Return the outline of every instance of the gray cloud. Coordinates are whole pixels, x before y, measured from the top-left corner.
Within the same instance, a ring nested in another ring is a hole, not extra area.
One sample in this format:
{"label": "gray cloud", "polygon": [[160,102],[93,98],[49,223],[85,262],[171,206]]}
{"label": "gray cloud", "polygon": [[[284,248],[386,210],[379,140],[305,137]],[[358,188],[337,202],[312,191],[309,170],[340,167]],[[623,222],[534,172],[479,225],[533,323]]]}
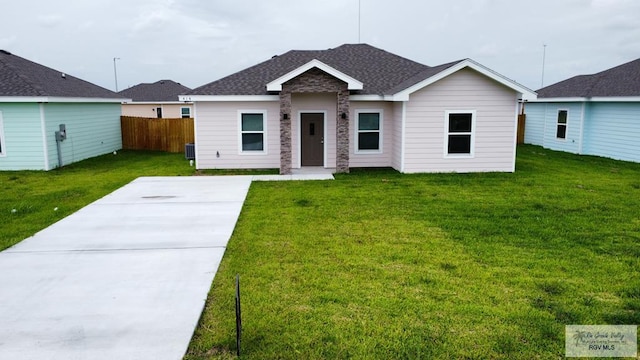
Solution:
{"label": "gray cloud", "polygon": [[[118,56],[117,67],[120,87],[169,78],[191,87],[199,86],[292,49],[323,49],[358,41],[358,0],[293,1],[283,0],[262,1],[212,0],[94,0],[90,1],[70,0],[60,3],[41,0],[25,0],[3,10],[5,21],[0,23],[0,46],[20,55],[112,89],[114,85],[113,58]],[[428,65],[435,65],[464,58],[471,58],[533,89],[540,87],[543,44],[547,44],[545,85],[579,74],[596,72],[640,57],[640,2],[633,0],[601,0],[541,1],[480,0],[471,2],[462,0],[414,1],[361,0],[361,41]],[[23,17],[27,10],[33,16]]]}

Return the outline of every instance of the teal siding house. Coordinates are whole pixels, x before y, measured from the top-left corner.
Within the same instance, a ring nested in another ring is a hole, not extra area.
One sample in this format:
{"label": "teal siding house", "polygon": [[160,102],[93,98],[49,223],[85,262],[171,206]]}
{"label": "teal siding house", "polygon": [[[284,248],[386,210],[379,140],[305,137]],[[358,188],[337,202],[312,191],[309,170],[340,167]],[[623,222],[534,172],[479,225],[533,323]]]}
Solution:
{"label": "teal siding house", "polygon": [[48,170],[92,157],[112,152],[122,147],[120,120],[122,97],[111,91],[61,72],[38,64],[0,49],[0,171],[9,170]]}
{"label": "teal siding house", "polygon": [[580,154],[601,156],[626,161],[640,162],[640,97],[640,58],[593,75],[580,75],[538,90],[538,98],[525,103],[526,122],[525,129],[525,143],[540,145],[546,148]]}

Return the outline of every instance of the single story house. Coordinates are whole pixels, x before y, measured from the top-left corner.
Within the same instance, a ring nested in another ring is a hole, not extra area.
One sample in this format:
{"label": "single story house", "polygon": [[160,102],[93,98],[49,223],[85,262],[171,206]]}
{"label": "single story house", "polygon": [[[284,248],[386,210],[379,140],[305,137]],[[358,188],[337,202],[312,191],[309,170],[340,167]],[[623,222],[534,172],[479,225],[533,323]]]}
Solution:
{"label": "single story house", "polygon": [[640,59],[638,59],[592,75],[579,75],[538,90],[538,99],[530,100],[525,105],[526,120],[525,131],[525,143],[540,145],[546,148],[580,154],[593,155],[628,161],[640,162],[640,87]]}
{"label": "single story house", "polygon": [[0,170],[49,170],[57,167],[118,150],[122,147],[120,120],[122,97],[111,91],[59,71],[44,66],[12,54],[4,50],[0,50]]}
{"label": "single story house", "polygon": [[290,51],[244,70],[197,88],[181,96],[181,100],[194,102],[196,167],[200,169],[225,168],[279,168],[281,174],[290,174],[296,168],[316,166],[333,169],[337,172],[348,172],[351,167],[392,167],[404,173],[429,172],[485,172],[490,171],[513,172],[515,168],[516,137],[518,104],[521,99],[535,99],[536,94],[525,87],[469,59],[432,67],[418,63],[366,44],[347,44],[333,49],[313,51]]}
{"label": "single story house", "polygon": [[122,116],[154,118],[191,118],[193,106],[190,102],[180,102],[178,96],[190,91],[192,89],[171,80],[160,80],[154,83],[142,83],[118,92],[123,97],[132,101],[123,102],[122,109]]}

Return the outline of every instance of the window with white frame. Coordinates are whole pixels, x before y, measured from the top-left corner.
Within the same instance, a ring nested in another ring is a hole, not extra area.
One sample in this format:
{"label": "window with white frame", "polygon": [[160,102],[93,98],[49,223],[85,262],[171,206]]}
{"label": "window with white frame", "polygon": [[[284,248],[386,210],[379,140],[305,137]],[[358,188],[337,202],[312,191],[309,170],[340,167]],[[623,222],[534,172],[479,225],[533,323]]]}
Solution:
{"label": "window with white frame", "polygon": [[4,134],[4,128],[3,121],[2,112],[0,112],[0,156],[2,156],[6,155],[6,148]]}
{"label": "window with white frame", "polygon": [[191,116],[191,109],[188,107],[181,107],[181,117],[184,118],[190,118]]}
{"label": "window with white frame", "polygon": [[266,153],[266,112],[262,111],[241,111],[239,117],[240,125],[240,153]]}
{"label": "window with white frame", "polygon": [[383,114],[382,110],[358,110],[356,113],[356,133],[355,146],[356,152],[363,153],[378,153],[382,151],[382,132]]}
{"label": "window with white frame", "polygon": [[448,111],[446,114],[446,155],[473,155],[474,130],[475,111]]}
{"label": "window with white frame", "polygon": [[558,113],[557,117],[557,121],[556,138],[561,139],[566,139],[567,124],[568,114],[568,110],[559,110]]}

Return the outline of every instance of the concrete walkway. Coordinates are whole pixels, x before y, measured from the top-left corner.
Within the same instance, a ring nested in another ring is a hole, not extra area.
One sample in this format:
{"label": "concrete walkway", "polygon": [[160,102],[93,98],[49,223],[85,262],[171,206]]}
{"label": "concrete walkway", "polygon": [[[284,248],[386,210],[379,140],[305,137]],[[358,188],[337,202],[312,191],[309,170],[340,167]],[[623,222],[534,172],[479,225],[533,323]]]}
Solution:
{"label": "concrete walkway", "polygon": [[203,308],[211,284],[233,230],[252,180],[286,180],[325,179],[327,175],[311,176],[306,174],[274,178],[245,176],[162,177],[140,178],[84,208],[0,254],[0,359],[181,359],[186,350]]}

